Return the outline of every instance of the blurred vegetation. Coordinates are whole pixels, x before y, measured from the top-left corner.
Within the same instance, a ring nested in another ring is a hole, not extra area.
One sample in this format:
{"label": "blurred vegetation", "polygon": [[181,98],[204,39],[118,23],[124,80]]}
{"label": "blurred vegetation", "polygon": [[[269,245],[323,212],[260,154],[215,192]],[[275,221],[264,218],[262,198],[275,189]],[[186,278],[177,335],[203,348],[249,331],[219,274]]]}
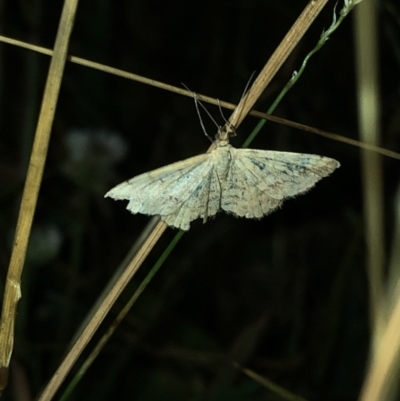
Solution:
{"label": "blurred vegetation", "polygon": [[[320,154],[338,159],[343,166],[309,193],[286,203],[282,209],[258,222],[221,215],[205,224],[195,222],[75,391],[73,399],[102,401],[110,399],[161,400],[279,400],[276,396],[232,366],[234,360],[309,400],[354,400],[358,394],[366,368],[369,337],[367,279],[365,265],[359,149],[269,122],[251,147]],[[150,218],[128,214],[123,203],[102,198],[105,192],[119,182],[145,171],[204,152],[210,144],[202,132],[192,99],[69,63],[65,72],[23,280],[10,389],[4,400],[18,399],[14,388],[27,388],[35,397],[52,375],[84,317]],[[183,82],[196,92],[237,103],[251,74],[259,71],[306,4],[307,0],[233,1],[125,1],[99,0],[80,3],[69,53],[177,86]],[[2,287],[9,260],[11,243],[49,61],[49,57],[0,43],[0,262]],[[348,19],[310,63],[300,81],[278,108],[277,115],[357,139],[357,128],[351,18]],[[400,28],[400,6],[393,0],[381,7],[382,146],[400,152]],[[6,0],[0,4],[0,34],[43,46],[52,47],[63,2],[46,0]],[[265,111],[331,21],[335,1],[330,2],[260,100],[257,109]],[[393,231],[393,201],[400,175],[398,160],[384,159],[387,244]],[[176,233],[169,228],[110,315],[115,315]],[[249,116],[231,143],[239,147],[257,121]],[[223,121],[216,107],[207,106],[218,121]],[[205,118],[210,135],[216,128]]]}

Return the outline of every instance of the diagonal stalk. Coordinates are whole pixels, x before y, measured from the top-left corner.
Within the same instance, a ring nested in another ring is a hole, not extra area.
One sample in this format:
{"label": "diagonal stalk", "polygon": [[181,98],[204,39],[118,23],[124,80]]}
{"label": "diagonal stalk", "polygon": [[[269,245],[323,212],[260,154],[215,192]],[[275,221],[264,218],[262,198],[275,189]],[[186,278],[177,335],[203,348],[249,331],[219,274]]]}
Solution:
{"label": "diagonal stalk", "polygon": [[[239,104],[233,112],[229,121],[224,128],[226,132],[232,126],[238,127],[254,105],[256,101],[263,92],[276,73],[295,47],[300,39],[311,25],[328,0],[311,0],[282,41],[265,66],[247,93],[241,100]],[[150,239],[154,237],[154,241],[145,241],[143,247],[128,266],[129,274],[125,272],[122,276],[124,280],[120,278],[107,297],[103,301],[98,312],[88,324],[79,338],[70,350],[68,354],[55,373],[49,383],[40,397],[39,401],[50,401],[55,393],[97,329],[107,313],[111,308],[116,299],[139,268],[156,242],[160,238],[166,227],[166,225],[161,220],[150,235]]]}

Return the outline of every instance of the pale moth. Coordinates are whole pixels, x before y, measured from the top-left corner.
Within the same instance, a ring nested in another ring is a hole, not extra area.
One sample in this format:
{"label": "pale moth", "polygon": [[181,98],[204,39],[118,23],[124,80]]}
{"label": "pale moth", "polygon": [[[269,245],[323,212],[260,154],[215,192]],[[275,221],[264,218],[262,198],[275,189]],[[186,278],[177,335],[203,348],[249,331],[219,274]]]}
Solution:
{"label": "pale moth", "polygon": [[332,173],[341,164],[336,160],[318,155],[249,149],[236,149],[229,144],[229,130],[219,130],[214,143],[214,148],[211,152],[186,159],[137,176],[114,187],[104,196],[119,200],[128,200],[127,209],[134,214],[159,215],[167,225],[184,230],[188,230],[192,221],[202,217],[204,222],[221,210],[242,217],[258,219],[270,213],[280,206],[285,199],[305,192],[310,189],[321,179]]}

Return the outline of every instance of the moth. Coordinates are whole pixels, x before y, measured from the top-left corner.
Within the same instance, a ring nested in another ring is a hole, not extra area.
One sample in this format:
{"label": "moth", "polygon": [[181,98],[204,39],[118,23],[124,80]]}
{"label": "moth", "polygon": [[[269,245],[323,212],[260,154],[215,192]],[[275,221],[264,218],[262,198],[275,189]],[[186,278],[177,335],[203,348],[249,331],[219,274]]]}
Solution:
{"label": "moth", "polygon": [[204,222],[221,210],[239,217],[259,219],[280,207],[285,199],[301,194],[312,188],[318,181],[332,173],[341,164],[336,160],[318,155],[253,149],[237,149],[229,144],[229,131],[219,130],[211,152],[192,157],[137,176],[114,187],[104,196],[119,200],[128,200],[127,209],[134,214],[158,215],[169,226],[188,231],[191,221],[202,218]]}

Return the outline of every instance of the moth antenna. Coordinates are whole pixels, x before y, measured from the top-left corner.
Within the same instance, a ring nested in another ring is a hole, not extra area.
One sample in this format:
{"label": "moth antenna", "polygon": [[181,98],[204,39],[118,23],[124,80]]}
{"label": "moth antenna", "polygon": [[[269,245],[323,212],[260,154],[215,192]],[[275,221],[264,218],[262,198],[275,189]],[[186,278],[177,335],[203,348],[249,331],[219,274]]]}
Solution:
{"label": "moth antenna", "polygon": [[[236,136],[236,127],[227,119],[223,113],[223,112],[219,99],[218,100],[218,104],[220,113],[225,122],[227,129],[223,130],[225,131],[224,133],[220,132],[220,136],[227,136],[225,137],[232,136]],[[241,96],[240,101],[243,99],[246,93],[255,74],[255,71],[254,71],[247,82],[243,92]],[[235,112],[239,111],[236,108]]]}
{"label": "moth antenna", "polygon": [[253,71],[245,87],[240,100],[242,100],[246,93],[254,76],[256,71]]}
{"label": "moth antenna", "polygon": [[217,98],[219,110],[222,117],[225,123],[229,128],[229,129],[227,132],[228,135],[234,136],[238,135],[236,133],[236,129],[225,116],[223,113],[223,110],[221,106],[219,98],[218,100]]}
{"label": "moth antenna", "polygon": [[196,93],[192,91],[183,83],[181,83],[187,90],[193,94],[193,96],[195,104],[196,109],[202,129],[206,137],[213,143],[214,141],[212,137],[208,134],[205,128],[201,115],[199,108],[199,104],[216,126],[219,132],[221,128],[207,109],[199,99],[197,93]]}
{"label": "moth antenna", "polygon": [[204,133],[209,140],[213,143],[214,141],[213,139],[207,132],[202,119],[199,108],[199,103],[207,113],[214,123],[216,124],[215,120],[212,117],[208,111],[200,101],[199,101],[196,93],[194,93],[194,98],[196,110],[199,118],[200,123]]}

